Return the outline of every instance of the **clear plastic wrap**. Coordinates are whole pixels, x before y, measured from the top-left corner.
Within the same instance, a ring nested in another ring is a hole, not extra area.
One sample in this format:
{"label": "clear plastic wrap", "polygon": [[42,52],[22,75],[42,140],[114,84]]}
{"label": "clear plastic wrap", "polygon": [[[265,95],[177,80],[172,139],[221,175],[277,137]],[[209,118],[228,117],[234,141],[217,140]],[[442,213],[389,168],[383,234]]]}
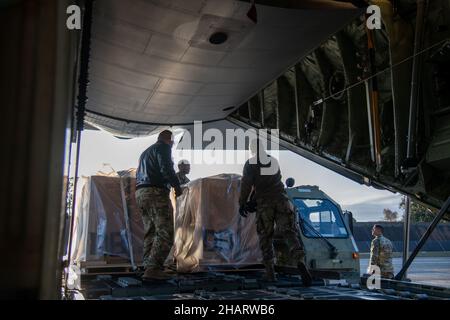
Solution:
{"label": "clear plastic wrap", "polygon": [[[168,264],[175,258],[179,272],[196,272],[213,265],[231,265],[235,266],[261,263],[261,257],[256,230],[255,213],[251,214],[246,218],[240,217],[238,204],[240,181],[240,175],[224,174],[192,181],[186,185],[182,196],[175,200],[172,192],[172,202],[176,208],[174,212],[174,220],[175,236],[174,245],[168,258]],[[118,262],[115,260],[107,261],[112,257],[118,257],[131,261],[129,240],[124,212],[123,199],[124,193],[129,220],[129,224],[134,262],[139,265],[142,261],[143,241],[144,232],[141,214],[136,205],[135,196],[135,178],[131,176],[126,177],[122,175],[123,193],[119,176],[92,176],[84,179],[84,184],[76,214],[73,247],[73,262]]]}
{"label": "clear plastic wrap", "polygon": [[231,265],[235,266],[261,263],[261,257],[256,230],[255,213],[251,214],[246,218],[240,217],[238,204],[240,181],[240,175],[223,174],[215,176],[196,180],[189,183],[184,190],[183,195],[176,200],[177,206],[175,213],[175,240],[173,254],[176,260],[178,272],[192,272],[199,271],[213,265]]}

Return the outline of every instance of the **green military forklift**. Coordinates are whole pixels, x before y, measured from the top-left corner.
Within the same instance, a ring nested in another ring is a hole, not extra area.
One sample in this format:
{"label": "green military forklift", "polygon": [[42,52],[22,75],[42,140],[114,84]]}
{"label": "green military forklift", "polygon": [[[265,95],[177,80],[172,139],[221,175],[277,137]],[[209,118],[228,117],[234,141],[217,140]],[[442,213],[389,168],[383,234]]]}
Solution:
{"label": "green military forklift", "polygon": [[[360,266],[358,249],[352,234],[352,214],[348,212],[343,212],[339,204],[316,186],[303,185],[294,187],[295,180],[289,177],[286,181],[286,192],[294,208],[300,231],[300,235],[306,255],[306,262],[314,277],[347,281],[349,283],[360,283]],[[277,255],[277,268],[281,271],[287,271],[293,264],[288,255],[288,251],[280,233],[276,233],[275,248]]]}

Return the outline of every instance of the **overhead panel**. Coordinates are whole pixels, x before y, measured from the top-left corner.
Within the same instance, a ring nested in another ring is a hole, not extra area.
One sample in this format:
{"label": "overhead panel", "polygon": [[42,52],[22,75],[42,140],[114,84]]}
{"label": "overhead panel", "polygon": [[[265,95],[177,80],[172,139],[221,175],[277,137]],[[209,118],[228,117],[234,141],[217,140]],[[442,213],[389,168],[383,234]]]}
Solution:
{"label": "overhead panel", "polygon": [[[172,125],[190,123],[195,120],[211,121],[224,118],[269,83],[357,15],[359,11],[351,9],[335,10],[309,9],[307,4],[300,9],[289,9],[256,4],[257,16],[256,23],[247,16],[252,4],[248,2],[228,0],[151,1],[147,0],[96,0],[94,4],[90,59],[90,67],[87,109],[90,123],[130,137],[150,133],[158,125]],[[148,130],[136,129],[132,122],[150,123]],[[105,120],[109,117],[115,121]]]}

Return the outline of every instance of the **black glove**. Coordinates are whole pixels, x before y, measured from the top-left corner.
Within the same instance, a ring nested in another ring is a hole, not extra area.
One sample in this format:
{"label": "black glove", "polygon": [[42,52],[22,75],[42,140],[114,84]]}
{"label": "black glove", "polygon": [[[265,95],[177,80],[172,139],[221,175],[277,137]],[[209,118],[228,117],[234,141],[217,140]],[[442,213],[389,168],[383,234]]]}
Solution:
{"label": "black glove", "polygon": [[175,190],[175,197],[177,198],[183,194],[183,191],[181,187],[179,186],[178,186],[174,188]]}
{"label": "black glove", "polygon": [[256,212],[257,206],[257,205],[256,201],[252,200],[248,202],[247,202],[245,206],[245,210],[249,213],[251,213]]}
{"label": "black glove", "polygon": [[242,217],[247,218],[248,214],[248,213],[245,208],[245,204],[243,207],[242,205],[239,209],[239,212]]}

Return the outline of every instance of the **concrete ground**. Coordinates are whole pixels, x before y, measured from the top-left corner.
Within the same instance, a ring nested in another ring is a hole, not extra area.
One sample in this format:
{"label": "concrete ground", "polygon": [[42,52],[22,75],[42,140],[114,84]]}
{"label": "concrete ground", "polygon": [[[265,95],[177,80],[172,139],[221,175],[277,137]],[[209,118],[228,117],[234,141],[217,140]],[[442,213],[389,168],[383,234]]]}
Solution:
{"label": "concrete ground", "polygon": [[[411,281],[421,283],[445,287],[450,287],[450,257],[417,257],[411,265],[408,272],[407,276]],[[393,258],[395,274],[400,271],[402,264],[402,258]],[[368,264],[368,258],[360,258],[361,274],[366,272]]]}

